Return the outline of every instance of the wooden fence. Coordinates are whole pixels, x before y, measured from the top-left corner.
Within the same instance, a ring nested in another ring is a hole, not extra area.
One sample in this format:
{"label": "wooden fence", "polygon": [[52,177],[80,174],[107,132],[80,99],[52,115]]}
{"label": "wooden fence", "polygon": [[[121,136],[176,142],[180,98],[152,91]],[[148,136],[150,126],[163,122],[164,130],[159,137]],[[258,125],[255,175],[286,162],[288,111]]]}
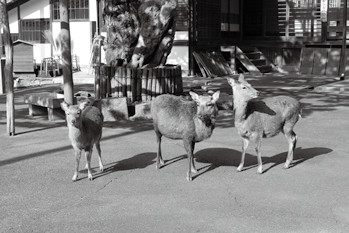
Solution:
{"label": "wooden fence", "polygon": [[[136,101],[149,101],[161,94],[169,93],[177,95],[182,94],[183,90],[181,66],[175,65],[173,66],[169,66],[150,68],[134,69],[136,68],[116,67],[102,66],[100,70],[100,75],[96,75],[96,84],[99,84],[99,88],[100,98],[115,97],[126,97],[129,104]],[[97,72],[100,69],[96,69]]]}

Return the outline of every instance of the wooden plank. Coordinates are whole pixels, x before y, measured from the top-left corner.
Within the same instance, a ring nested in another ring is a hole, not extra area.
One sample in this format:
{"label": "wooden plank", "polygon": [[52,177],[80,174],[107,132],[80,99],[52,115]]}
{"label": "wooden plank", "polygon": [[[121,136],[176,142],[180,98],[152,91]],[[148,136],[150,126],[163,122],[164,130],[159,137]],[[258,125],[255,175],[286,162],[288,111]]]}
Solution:
{"label": "wooden plank", "polygon": [[202,64],[203,64],[203,62],[200,57],[198,53],[197,52],[193,52],[193,55],[198,65],[200,70],[203,77],[208,77],[208,73],[205,69]]}
{"label": "wooden plank", "polygon": [[300,69],[300,73],[305,74],[311,74],[312,72],[314,56],[314,49],[312,48],[302,48],[301,61]]}
{"label": "wooden plank", "polygon": [[125,68],[126,70],[126,78],[127,84],[126,88],[127,96],[127,100],[128,102],[132,102],[132,91],[131,93],[132,79],[131,68]]}
{"label": "wooden plank", "polygon": [[147,99],[147,81],[148,69],[143,69],[142,75],[141,79],[142,77],[141,84],[141,99],[142,101],[146,101]]}
{"label": "wooden plank", "polygon": [[327,63],[326,70],[325,74],[328,75],[339,75],[340,60],[341,48],[332,48],[328,49],[328,59]]}
{"label": "wooden plank", "polygon": [[312,74],[323,75],[325,75],[327,62],[327,48],[316,48],[314,51],[314,58]]}
{"label": "wooden plank", "polygon": [[142,99],[142,82],[143,72],[146,72],[141,69],[137,69],[137,77],[136,84],[137,82],[136,89],[136,99],[137,101],[141,101]]}
{"label": "wooden plank", "polygon": [[146,100],[149,101],[151,100],[152,86],[152,81],[153,69],[151,68],[148,69],[147,85],[146,90],[147,88],[146,95]]}

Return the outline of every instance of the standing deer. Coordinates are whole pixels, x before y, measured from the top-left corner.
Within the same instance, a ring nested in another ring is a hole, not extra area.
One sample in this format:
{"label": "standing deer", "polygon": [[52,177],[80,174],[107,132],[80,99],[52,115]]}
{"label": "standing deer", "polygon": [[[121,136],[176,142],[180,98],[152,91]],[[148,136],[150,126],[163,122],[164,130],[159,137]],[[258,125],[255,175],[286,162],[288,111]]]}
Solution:
{"label": "standing deer", "polygon": [[103,116],[99,108],[92,106],[86,106],[90,103],[84,102],[77,105],[70,105],[65,102],[61,102],[61,108],[65,111],[67,123],[69,131],[69,137],[74,150],[76,159],[75,170],[72,180],[76,182],[78,175],[80,158],[81,156],[81,151],[84,150],[87,162],[86,166],[88,171],[88,179],[92,180],[93,178],[90,165],[93,146],[95,143],[99,158],[99,167],[101,172],[104,169],[101,157],[100,141],[102,134],[103,120]]}
{"label": "standing deer", "polygon": [[168,94],[161,95],[157,97],[152,101],[151,110],[155,132],[157,137],[158,148],[157,155],[157,168],[160,169],[165,163],[162,157],[161,150],[161,140],[162,136],[172,139],[182,139],[188,156],[189,168],[187,175],[187,180],[192,181],[192,172],[197,173],[194,163],[193,156],[194,147],[196,142],[199,142],[210,137],[215,126],[216,117],[218,113],[218,109],[216,103],[219,97],[220,92],[218,91],[211,96],[199,95],[193,92],[189,92],[189,93],[194,101],[190,101],[183,99],[183,98]]}
{"label": "standing deer", "polygon": [[258,167],[257,172],[261,174],[263,172],[261,154],[261,139],[275,136],[281,132],[284,134],[289,144],[287,159],[284,168],[289,168],[290,165],[293,159],[293,155],[297,140],[297,137],[293,129],[300,116],[301,110],[301,105],[296,99],[286,96],[281,96],[269,97],[262,99],[255,99],[260,94],[248,82],[244,80],[244,77],[241,73],[237,81],[232,78],[228,78],[228,83],[232,86],[234,102],[235,120],[235,126],[243,141],[241,161],[236,171],[241,171],[244,165],[245,154],[249,143],[251,140],[255,145],[255,149],[257,153],[258,163]]}

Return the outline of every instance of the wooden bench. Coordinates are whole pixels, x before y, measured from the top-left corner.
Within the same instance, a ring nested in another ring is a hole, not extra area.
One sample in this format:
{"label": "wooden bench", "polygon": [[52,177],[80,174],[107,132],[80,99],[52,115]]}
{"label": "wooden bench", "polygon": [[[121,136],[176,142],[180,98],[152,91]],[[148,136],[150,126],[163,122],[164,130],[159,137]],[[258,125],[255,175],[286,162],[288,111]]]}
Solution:
{"label": "wooden bench", "polygon": [[[65,114],[63,110],[61,109],[60,104],[64,99],[64,95],[62,94],[46,92],[41,92],[43,93],[38,93],[28,94],[24,95],[24,102],[28,104],[29,106],[29,114],[30,116],[41,115],[48,115],[48,119],[51,121],[59,120],[61,119],[65,119]],[[74,102],[76,101],[75,99]]]}

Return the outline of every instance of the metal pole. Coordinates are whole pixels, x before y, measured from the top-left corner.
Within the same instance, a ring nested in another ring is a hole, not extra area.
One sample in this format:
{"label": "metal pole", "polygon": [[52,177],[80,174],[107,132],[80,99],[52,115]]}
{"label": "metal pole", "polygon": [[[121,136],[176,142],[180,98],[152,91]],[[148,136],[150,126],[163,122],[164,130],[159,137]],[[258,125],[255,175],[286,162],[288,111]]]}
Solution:
{"label": "metal pole", "polygon": [[346,65],[346,51],[347,29],[347,0],[344,0],[343,13],[343,29],[342,50],[341,67],[341,79],[344,79],[345,75]]}

